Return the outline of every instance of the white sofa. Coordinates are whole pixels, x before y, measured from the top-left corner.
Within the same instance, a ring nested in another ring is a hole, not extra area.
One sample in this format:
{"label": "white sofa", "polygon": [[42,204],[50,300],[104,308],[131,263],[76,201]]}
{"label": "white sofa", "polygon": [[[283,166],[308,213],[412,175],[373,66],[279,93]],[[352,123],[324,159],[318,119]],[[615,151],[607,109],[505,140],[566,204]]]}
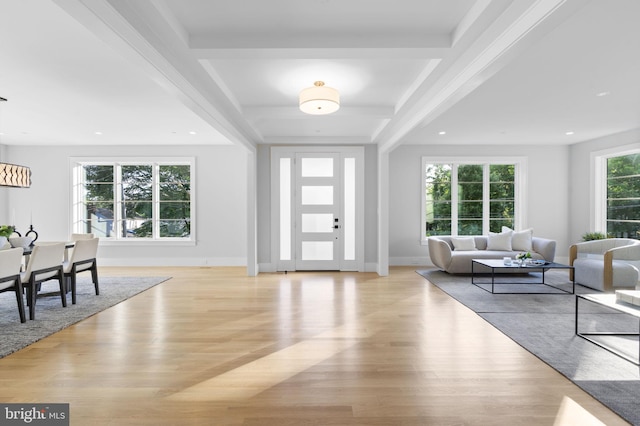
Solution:
{"label": "white sofa", "polygon": [[587,241],[574,244],[570,247],[570,264],[574,266],[575,282],[594,289],[607,292],[612,292],[617,288],[628,288],[632,289],[638,287],[639,271],[637,266],[640,262],[640,240],[621,238],[609,238],[607,239]]}
{"label": "white sofa", "polygon": [[555,257],[556,241],[554,240],[531,236],[531,250],[521,250],[516,246],[511,248],[511,250],[495,250],[487,249],[489,236],[476,236],[472,237],[475,243],[475,249],[471,249],[467,250],[454,248],[454,239],[457,237],[445,236],[434,236],[428,238],[428,243],[429,255],[432,263],[441,270],[454,274],[458,274],[471,273],[472,259],[502,259],[505,257],[515,258],[516,255],[524,251],[529,251],[533,259],[545,260],[553,263]]}

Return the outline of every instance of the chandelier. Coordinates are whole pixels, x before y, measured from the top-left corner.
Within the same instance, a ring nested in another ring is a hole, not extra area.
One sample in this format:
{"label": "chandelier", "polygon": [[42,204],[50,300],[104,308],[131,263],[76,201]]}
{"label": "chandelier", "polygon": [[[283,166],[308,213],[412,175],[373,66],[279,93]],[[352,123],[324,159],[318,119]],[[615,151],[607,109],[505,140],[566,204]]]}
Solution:
{"label": "chandelier", "polygon": [[[0,186],[28,188],[31,184],[31,171],[29,167],[0,162]],[[7,99],[0,97],[0,102],[6,102]]]}

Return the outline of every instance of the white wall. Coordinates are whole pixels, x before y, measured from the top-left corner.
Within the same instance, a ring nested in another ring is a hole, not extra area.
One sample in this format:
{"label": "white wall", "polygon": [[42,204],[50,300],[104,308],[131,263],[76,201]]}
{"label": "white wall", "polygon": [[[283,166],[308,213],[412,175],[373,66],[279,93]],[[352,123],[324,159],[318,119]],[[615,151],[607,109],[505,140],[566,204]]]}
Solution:
{"label": "white wall", "polygon": [[270,264],[271,260],[271,202],[270,165],[270,145],[258,145],[257,154],[257,226],[258,232],[257,241],[257,258],[258,264]]}
{"label": "white wall", "polygon": [[[69,158],[76,156],[195,156],[197,160],[197,224],[198,240],[196,246],[142,247],[102,246],[99,253],[101,264],[143,265],[246,265],[246,153],[243,148],[214,146],[156,147],[84,147],[72,146],[36,147],[0,146],[0,158],[4,161],[30,166],[33,173],[33,184],[31,189],[0,188],[0,224],[9,224],[12,209],[16,211],[16,225],[21,232],[27,230],[31,210],[41,240],[65,240],[69,234]],[[421,156],[524,156],[528,157],[527,210],[527,227],[534,227],[534,235],[557,239],[557,261],[565,261],[568,256],[568,247],[590,229],[590,154],[596,151],[640,143],[640,129],[566,147],[542,146],[537,147],[414,145],[401,146],[390,154],[390,197],[389,252],[391,265],[429,265],[427,247],[420,244],[421,218]],[[375,146],[365,146],[365,221],[366,244],[365,262],[372,263],[377,261],[377,151]],[[270,262],[269,197],[269,146],[259,146],[257,153],[258,201],[258,262]]]}
{"label": "white wall", "polygon": [[610,151],[623,150],[630,145],[640,144],[640,128],[627,132],[616,134],[577,144],[570,146],[570,217],[570,241],[575,242],[581,241],[581,235],[595,230],[592,223],[594,197],[592,183],[593,167],[591,154],[605,150]]}
{"label": "white wall", "polygon": [[556,239],[556,260],[560,262],[568,262],[569,234],[569,146],[545,146],[517,147],[484,145],[480,146],[444,145],[405,145],[394,150],[390,157],[390,201],[389,248],[391,265],[430,265],[427,246],[421,244],[421,194],[424,189],[421,161],[422,156],[468,157],[496,157],[501,156],[518,157],[523,156],[527,158],[527,180],[525,188],[526,206],[524,228],[533,227],[534,236]]}
{"label": "white wall", "polygon": [[0,224],[9,224],[15,209],[16,228],[23,233],[27,231],[32,213],[34,227],[38,232],[40,241],[67,240],[70,233],[70,157],[85,157],[100,156],[111,157],[146,156],[163,157],[192,156],[196,158],[196,215],[197,243],[193,246],[162,245],[136,246],[100,244],[98,262],[103,265],[129,265],[133,266],[206,265],[246,266],[247,248],[246,221],[247,201],[247,154],[244,148],[229,146],[115,146],[88,147],[74,146],[6,146],[4,150],[4,161],[32,167],[32,187],[28,189],[5,188],[0,195],[0,203],[7,203],[0,211]]}

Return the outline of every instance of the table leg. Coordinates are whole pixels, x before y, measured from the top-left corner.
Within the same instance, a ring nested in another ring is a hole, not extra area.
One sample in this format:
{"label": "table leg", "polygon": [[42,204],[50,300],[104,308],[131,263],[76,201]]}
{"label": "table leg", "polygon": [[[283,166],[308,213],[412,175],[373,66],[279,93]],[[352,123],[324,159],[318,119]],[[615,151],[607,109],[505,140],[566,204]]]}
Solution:
{"label": "table leg", "polygon": [[577,295],[575,298],[575,334],[578,335],[578,314],[579,298]]}
{"label": "table leg", "polygon": [[492,287],[491,293],[494,294],[494,288],[495,272],[495,268],[492,267],[491,269],[492,273],[492,282],[491,289]]}

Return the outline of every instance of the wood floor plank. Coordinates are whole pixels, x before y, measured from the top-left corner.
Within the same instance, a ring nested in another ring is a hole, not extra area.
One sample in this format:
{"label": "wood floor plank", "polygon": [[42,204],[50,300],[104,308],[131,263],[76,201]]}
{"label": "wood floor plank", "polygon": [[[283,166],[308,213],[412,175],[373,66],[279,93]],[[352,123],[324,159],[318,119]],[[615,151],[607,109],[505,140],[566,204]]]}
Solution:
{"label": "wood floor plank", "polygon": [[172,279],[0,360],[0,400],[7,402],[70,402],[72,425],[420,425],[443,424],[488,425],[513,424],[532,425],[596,424],[623,425],[622,419],[462,305],[428,283],[410,267],[393,267],[388,278],[369,273],[304,272],[246,277],[244,268],[100,268],[100,276],[171,276]]}

